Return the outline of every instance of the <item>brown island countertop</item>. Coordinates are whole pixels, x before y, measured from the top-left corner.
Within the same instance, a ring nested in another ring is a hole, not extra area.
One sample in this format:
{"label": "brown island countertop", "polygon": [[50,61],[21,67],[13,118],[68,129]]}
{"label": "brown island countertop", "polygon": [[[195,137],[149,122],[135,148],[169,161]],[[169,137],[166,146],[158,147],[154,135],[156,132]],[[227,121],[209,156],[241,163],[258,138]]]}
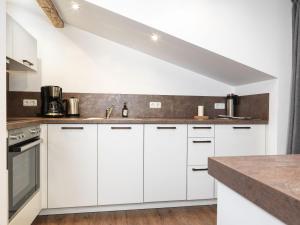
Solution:
{"label": "brown island countertop", "polygon": [[209,174],[214,177],[222,183],[227,186],[283,222],[290,225],[300,225],[300,155],[284,155],[280,156],[260,156],[238,157],[223,157],[209,158],[208,166]]}
{"label": "brown island countertop", "polygon": [[198,120],[190,118],[114,118],[106,119],[94,117],[88,118],[53,118],[31,117],[25,117],[21,118],[8,118],[7,127],[8,130],[20,128],[33,125],[44,124],[266,124],[269,122],[266,120],[257,119],[245,120],[223,119],[218,119]]}

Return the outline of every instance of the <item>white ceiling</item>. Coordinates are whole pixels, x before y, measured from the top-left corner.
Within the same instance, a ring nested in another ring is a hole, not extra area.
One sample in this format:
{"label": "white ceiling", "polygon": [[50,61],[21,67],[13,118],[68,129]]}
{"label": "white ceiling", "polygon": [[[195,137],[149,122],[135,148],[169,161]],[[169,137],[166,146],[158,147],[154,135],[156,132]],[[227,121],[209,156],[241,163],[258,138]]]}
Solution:
{"label": "white ceiling", "polygon": [[[187,42],[163,32],[150,27],[135,21],[83,0],[76,0],[80,5],[80,10],[76,11],[71,9],[71,4],[74,0],[53,0],[64,21],[69,24],[107,39],[140,51],[152,56],[182,67],[208,77],[234,86],[247,84],[266,80],[275,79],[270,75],[217,54],[200,47]],[[8,0],[31,10],[36,9],[36,0]],[[153,42],[149,36],[154,33],[159,34],[159,41]]]}

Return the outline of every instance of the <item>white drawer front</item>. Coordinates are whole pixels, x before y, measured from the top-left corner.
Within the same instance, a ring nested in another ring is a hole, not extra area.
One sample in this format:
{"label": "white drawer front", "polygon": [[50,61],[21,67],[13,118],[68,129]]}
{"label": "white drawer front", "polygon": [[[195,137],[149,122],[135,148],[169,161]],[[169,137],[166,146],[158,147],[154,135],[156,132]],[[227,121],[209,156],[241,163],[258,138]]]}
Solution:
{"label": "white drawer front", "polygon": [[188,169],[188,186],[187,199],[190,200],[211,199],[215,198],[214,197],[214,181],[213,177],[211,177],[206,169],[206,167],[189,166]]}
{"label": "white drawer front", "polygon": [[265,129],[266,125],[215,125],[215,156],[241,156],[260,155],[264,155],[266,152]]}
{"label": "white drawer front", "polygon": [[192,125],[188,125],[188,137],[214,137],[214,125],[203,125],[190,124]]}
{"label": "white drawer front", "polygon": [[207,165],[208,157],[210,157],[214,156],[214,138],[189,138],[188,143],[188,165]]}

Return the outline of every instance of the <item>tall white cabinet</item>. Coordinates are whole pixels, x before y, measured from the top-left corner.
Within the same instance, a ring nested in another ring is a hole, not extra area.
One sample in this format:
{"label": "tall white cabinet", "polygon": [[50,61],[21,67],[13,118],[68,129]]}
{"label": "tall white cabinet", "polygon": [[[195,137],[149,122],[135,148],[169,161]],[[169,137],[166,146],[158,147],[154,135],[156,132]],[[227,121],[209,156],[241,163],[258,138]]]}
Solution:
{"label": "tall white cabinet", "polygon": [[103,205],[124,204],[139,203],[143,203],[143,125],[98,125],[98,144],[99,148],[98,159],[99,164],[98,169],[99,178],[98,181],[98,189],[99,197],[98,204]]}
{"label": "tall white cabinet", "polygon": [[64,208],[69,207],[92,206],[97,205],[97,125],[93,125],[71,124],[73,125],[64,124],[62,125],[48,125],[48,208]]}
{"label": "tall white cabinet", "polygon": [[144,201],[147,202],[171,201],[180,200],[186,200],[186,171],[187,149],[187,125],[167,124],[163,125],[145,125],[144,146]]}

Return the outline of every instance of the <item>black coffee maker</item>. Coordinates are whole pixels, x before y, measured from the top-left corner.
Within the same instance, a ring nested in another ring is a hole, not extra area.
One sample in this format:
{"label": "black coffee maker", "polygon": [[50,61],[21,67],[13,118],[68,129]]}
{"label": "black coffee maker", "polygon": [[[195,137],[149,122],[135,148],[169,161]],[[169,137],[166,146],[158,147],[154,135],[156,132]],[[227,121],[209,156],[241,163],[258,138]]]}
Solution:
{"label": "black coffee maker", "polygon": [[62,97],[62,88],[61,88],[57,86],[45,86],[41,87],[41,101],[42,99],[41,108],[41,115],[47,117],[63,117],[64,115],[64,109]]}

